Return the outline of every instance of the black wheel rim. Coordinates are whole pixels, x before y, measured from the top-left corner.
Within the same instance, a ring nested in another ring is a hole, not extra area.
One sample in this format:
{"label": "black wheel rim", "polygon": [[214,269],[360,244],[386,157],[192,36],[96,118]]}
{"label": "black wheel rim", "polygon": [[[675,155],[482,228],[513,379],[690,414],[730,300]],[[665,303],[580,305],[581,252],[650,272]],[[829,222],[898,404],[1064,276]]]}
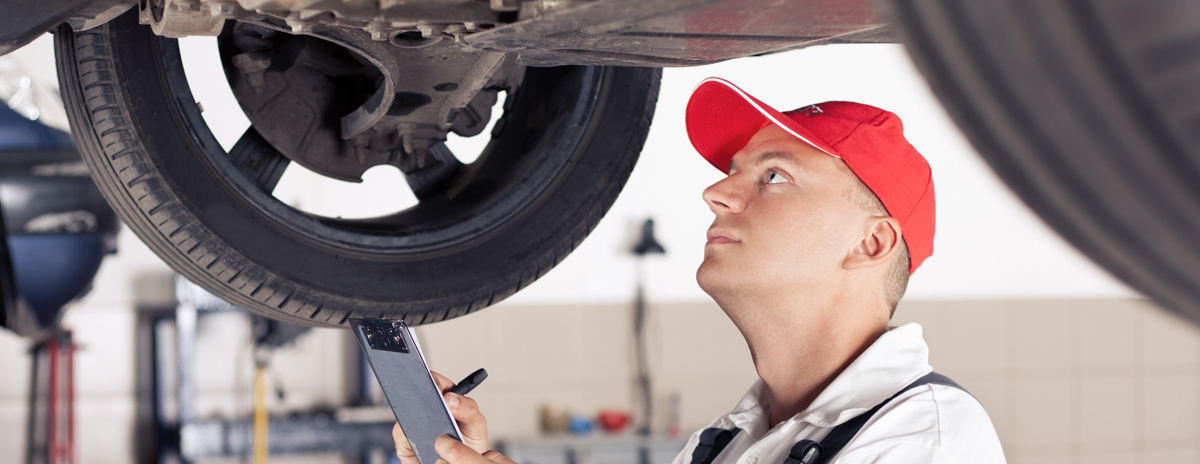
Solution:
{"label": "black wheel rim", "polygon": [[196,105],[183,103],[193,101],[176,40],[157,37],[147,32],[147,39],[152,41],[177,114],[191,130],[191,136],[200,148],[204,163],[244,204],[283,231],[314,246],[348,256],[376,260],[404,260],[416,254],[446,251],[465,246],[490,234],[532,204],[554,183],[558,173],[572,162],[572,154],[586,136],[585,130],[599,99],[604,70],[595,67],[528,68],[524,83],[516,93],[508,95],[507,109],[496,124],[502,128],[475,162],[465,167],[467,181],[454,183],[454,197],[438,195],[398,213],[378,218],[351,220],[320,217],[293,208],[264,191],[231,161],[228,154],[216,141]]}

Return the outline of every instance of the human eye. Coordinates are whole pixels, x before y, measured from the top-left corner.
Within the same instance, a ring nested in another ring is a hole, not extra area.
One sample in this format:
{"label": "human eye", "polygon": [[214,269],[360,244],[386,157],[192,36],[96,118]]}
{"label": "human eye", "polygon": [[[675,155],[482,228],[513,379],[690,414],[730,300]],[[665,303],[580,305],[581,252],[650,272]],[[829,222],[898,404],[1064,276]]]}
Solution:
{"label": "human eye", "polygon": [[767,179],[767,184],[785,183],[789,181],[783,176],[779,173],[772,170],[768,172]]}

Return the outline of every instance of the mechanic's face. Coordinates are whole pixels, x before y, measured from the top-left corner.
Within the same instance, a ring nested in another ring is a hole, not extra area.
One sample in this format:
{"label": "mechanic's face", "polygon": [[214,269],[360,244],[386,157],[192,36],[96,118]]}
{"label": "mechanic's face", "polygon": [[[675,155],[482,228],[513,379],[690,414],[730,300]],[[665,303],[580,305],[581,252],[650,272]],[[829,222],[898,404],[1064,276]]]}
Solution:
{"label": "mechanic's face", "polygon": [[697,272],[698,284],[719,302],[724,298],[757,297],[803,291],[815,299],[834,291],[843,260],[861,239],[867,213],[852,204],[850,193],[856,179],[845,163],[799,140],[773,124],[761,129],[733,158],[729,176],[706,189],[702,196],[716,216],[709,230],[704,260]]}

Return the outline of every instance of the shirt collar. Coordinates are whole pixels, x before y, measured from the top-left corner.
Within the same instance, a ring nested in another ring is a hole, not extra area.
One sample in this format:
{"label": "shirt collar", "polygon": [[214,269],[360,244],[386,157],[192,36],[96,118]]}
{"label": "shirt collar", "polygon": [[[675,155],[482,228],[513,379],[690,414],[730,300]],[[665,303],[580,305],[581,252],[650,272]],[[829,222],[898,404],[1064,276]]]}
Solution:
{"label": "shirt collar", "polygon": [[[790,421],[804,421],[820,427],[833,427],[861,414],[887,399],[920,377],[932,371],[928,361],[928,348],[924,340],[921,326],[915,322],[896,327],[892,327],[880,337],[857,358],[803,411],[794,416]],[[727,418],[756,437],[767,431],[758,429],[768,426],[763,419],[766,414],[766,409],[761,401],[765,385],[760,378],[747,392]]]}

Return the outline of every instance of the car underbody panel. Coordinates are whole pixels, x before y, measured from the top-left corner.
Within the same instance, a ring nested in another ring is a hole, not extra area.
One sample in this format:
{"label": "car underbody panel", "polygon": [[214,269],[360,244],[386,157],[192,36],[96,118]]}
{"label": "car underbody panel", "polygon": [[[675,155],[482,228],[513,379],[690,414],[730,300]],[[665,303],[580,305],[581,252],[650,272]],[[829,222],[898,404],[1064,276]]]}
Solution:
{"label": "car underbody panel", "polygon": [[67,18],[75,30],[89,29],[134,6],[140,10],[142,23],[151,25],[157,35],[172,37],[219,35],[226,19],[255,23],[270,21],[286,25],[292,34],[309,34],[322,25],[364,31],[373,41],[415,47],[448,39],[466,51],[516,52],[522,65],[543,66],[595,64],[638,66],[693,66],[820,43],[892,41],[884,23],[867,0],[379,0],[362,2],[341,0],[143,0],[137,3],[127,0],[68,0],[50,2],[51,9],[44,2],[6,1],[6,9],[37,5],[41,8],[23,16],[14,15],[0,24],[0,37],[6,39],[0,53],[11,51]]}
{"label": "car underbody panel", "polygon": [[570,65],[691,66],[829,42],[875,42],[889,39],[886,28],[867,0],[383,0],[360,2],[341,0],[143,0],[135,5],[124,0],[102,0],[72,7],[77,13],[68,21],[76,31],[96,26],[115,11],[136,7],[138,20],[162,37],[219,36],[227,79],[255,131],[232,155],[251,167],[265,190],[278,180],[280,160],[286,158],[328,177],[356,183],[373,166],[388,164],[401,168],[418,199],[446,183],[460,166],[442,143],[450,131],[466,136],[478,134],[487,123],[499,92],[518,88],[524,68]]}

